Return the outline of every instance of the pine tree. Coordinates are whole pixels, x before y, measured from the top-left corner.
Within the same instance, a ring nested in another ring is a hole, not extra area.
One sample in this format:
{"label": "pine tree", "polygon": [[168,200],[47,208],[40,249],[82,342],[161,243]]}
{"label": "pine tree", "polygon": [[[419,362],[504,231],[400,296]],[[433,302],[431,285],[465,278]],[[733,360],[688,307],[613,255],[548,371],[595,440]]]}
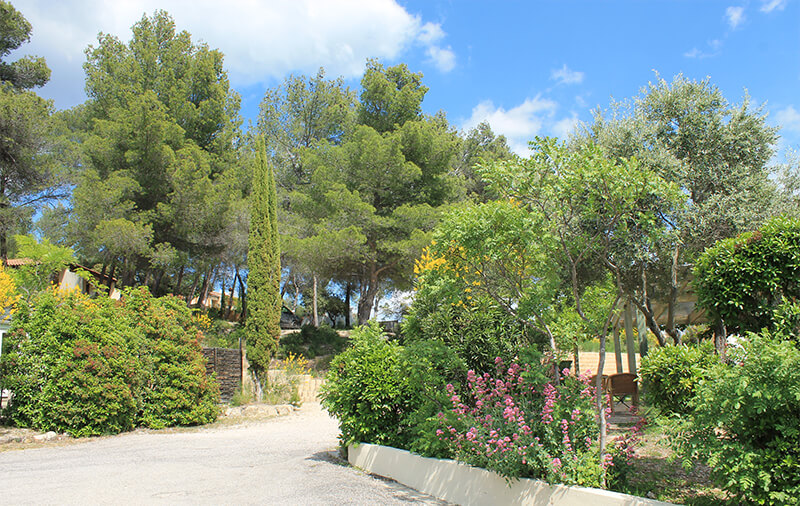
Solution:
{"label": "pine tree", "polygon": [[248,312],[247,321],[248,359],[259,382],[264,384],[270,359],[276,351],[280,334],[279,326],[281,309],[280,286],[280,257],[276,210],[277,200],[275,181],[273,171],[267,159],[264,141],[260,138],[257,143],[256,161],[254,169],[248,256]]}

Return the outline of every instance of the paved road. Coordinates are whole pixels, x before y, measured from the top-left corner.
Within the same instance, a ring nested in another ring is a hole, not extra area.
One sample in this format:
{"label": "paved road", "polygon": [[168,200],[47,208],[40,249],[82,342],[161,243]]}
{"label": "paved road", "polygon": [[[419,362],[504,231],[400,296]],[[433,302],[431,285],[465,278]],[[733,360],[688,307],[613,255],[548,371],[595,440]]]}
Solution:
{"label": "paved road", "polygon": [[318,404],[308,404],[299,411],[285,417],[248,421],[242,424],[197,429],[184,432],[141,432],[62,445],[0,453],[0,504],[264,504],[404,504],[413,503],[442,504],[429,497],[395,483],[376,478],[344,465],[335,459],[337,428],[336,422],[321,411]]}

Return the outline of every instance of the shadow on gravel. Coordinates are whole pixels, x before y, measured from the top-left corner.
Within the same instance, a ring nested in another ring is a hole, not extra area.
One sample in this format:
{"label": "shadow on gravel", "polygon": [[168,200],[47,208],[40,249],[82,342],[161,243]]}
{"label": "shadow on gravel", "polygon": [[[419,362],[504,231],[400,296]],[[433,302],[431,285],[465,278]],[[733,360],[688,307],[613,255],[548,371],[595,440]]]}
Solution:
{"label": "shadow on gravel", "polygon": [[332,450],[326,451],[317,452],[306,458],[306,460],[318,462],[324,462],[346,467],[350,465],[349,464],[346,459],[342,458],[338,450]]}
{"label": "shadow on gravel", "polygon": [[[403,502],[429,505],[444,506],[452,504],[438,499],[410,488],[394,480],[378,475],[370,473],[363,473],[383,483],[390,492],[393,498]],[[331,450],[317,452],[306,458],[306,460],[327,463],[345,467],[350,467],[349,462],[343,458],[338,450]]]}

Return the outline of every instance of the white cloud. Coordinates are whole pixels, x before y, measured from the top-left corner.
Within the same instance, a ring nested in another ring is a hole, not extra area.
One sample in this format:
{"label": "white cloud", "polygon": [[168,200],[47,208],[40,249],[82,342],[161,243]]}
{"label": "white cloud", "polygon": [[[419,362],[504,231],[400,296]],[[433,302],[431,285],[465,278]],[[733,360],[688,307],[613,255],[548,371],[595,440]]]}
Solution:
{"label": "white cloud", "polygon": [[445,34],[440,25],[429,22],[427,22],[419,30],[418,40],[424,44],[435,44],[445,37]]}
{"label": "white cloud", "polygon": [[566,140],[579,124],[579,120],[577,114],[573,113],[571,117],[566,117],[557,121],[552,125],[551,130],[556,137]]}
{"label": "white cloud", "polygon": [[703,58],[706,56],[702,51],[695,47],[691,50],[684,53],[684,56],[688,58]]}
{"label": "white cloud", "polygon": [[574,71],[568,68],[565,63],[562,68],[551,70],[551,80],[555,80],[559,84],[578,84],[582,82],[584,78],[584,72]]}
{"label": "white cloud", "polygon": [[762,0],[761,12],[769,13],[775,10],[783,10],[787,4],[787,0]]}
{"label": "white cloud", "polygon": [[443,48],[436,46],[431,46],[427,49],[428,61],[432,63],[442,72],[447,73],[455,68],[456,62],[456,56],[449,45],[447,48]]}
{"label": "white cloud", "polygon": [[731,6],[726,9],[725,16],[729,25],[732,29],[736,29],[745,19],[743,7],[735,7]]}
{"label": "white cloud", "polygon": [[33,25],[32,43],[22,47],[23,53],[44,55],[53,71],[51,82],[42,92],[57,99],[57,107],[69,106],[82,101],[84,76],[81,67],[87,45],[96,42],[97,32],[114,34],[124,41],[131,39],[130,27],[145,14],[151,15],[156,9],[164,9],[174,18],[178,29],[190,31],[195,42],[201,40],[224,52],[226,68],[234,85],[239,87],[281,78],[292,72],[313,73],[322,65],[331,76],[358,77],[362,72],[367,58],[395,60],[414,47],[420,48],[439,69],[446,72],[454,67],[456,59],[452,48],[440,45],[446,35],[440,25],[424,21],[418,16],[410,13],[395,0],[341,0],[334,2],[323,0],[230,0],[223,2],[216,0],[143,0],[110,2],[105,0],[16,0],[14,4]]}
{"label": "white cloud", "polygon": [[686,52],[683,56],[689,58],[705,59],[706,58],[717,56],[723,44],[721,40],[715,39],[708,41],[707,46],[708,46],[707,50],[702,50],[696,47],[691,50]]}
{"label": "white cloud", "polygon": [[494,133],[505,135],[512,150],[518,154],[524,156],[529,155],[528,142],[533,140],[535,136],[552,135],[564,138],[578,121],[575,115],[563,118],[556,118],[558,103],[538,95],[533,98],[528,98],[522,103],[509,109],[497,106],[490,100],[481,102],[473,108],[471,117],[462,124],[462,129],[469,130],[484,121],[489,123]]}
{"label": "white cloud", "polygon": [[798,111],[791,105],[779,111],[775,114],[775,120],[778,126],[785,130],[788,130],[800,133],[800,111]]}

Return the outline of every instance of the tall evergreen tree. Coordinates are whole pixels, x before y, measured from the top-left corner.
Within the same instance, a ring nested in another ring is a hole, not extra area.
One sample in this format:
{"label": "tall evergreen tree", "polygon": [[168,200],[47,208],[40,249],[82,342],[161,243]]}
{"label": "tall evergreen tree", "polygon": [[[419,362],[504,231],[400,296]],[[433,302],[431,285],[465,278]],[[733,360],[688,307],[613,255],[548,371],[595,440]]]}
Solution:
{"label": "tall evergreen tree", "polygon": [[6,61],[9,54],[30,40],[31,24],[9,3],[0,0],[0,258],[5,262],[8,253],[7,236],[30,220],[35,210],[44,203],[62,197],[57,157],[59,151],[51,118],[52,104],[38,96],[31,88],[42,86],[49,80],[50,72],[43,58],[26,56],[12,62]]}
{"label": "tall evergreen tree", "polygon": [[281,308],[280,283],[280,254],[277,224],[277,199],[275,182],[272,166],[268,163],[263,137],[257,141],[256,163],[254,168],[248,255],[248,301],[247,332],[249,361],[260,383],[264,383],[270,359],[276,350],[280,333],[279,327]]}

